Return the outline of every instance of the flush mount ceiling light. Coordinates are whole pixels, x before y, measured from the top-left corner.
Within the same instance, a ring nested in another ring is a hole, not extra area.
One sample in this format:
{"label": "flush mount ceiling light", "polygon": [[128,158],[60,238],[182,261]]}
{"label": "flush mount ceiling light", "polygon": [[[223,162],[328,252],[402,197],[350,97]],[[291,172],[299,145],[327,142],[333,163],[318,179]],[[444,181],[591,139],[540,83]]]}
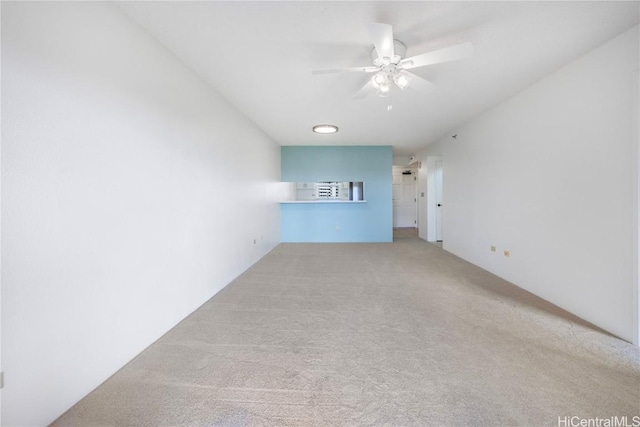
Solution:
{"label": "flush mount ceiling light", "polygon": [[326,124],[320,124],[322,125],[317,125],[313,127],[313,132],[321,134],[330,134],[335,133],[338,131],[338,127],[334,125]]}

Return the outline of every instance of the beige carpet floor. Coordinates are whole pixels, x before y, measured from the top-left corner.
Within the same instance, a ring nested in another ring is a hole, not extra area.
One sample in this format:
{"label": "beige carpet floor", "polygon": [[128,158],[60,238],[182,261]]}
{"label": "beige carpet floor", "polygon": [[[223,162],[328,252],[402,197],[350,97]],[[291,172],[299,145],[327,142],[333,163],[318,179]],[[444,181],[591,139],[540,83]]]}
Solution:
{"label": "beige carpet floor", "polygon": [[563,425],[562,421],[626,416],[629,424],[640,414],[640,350],[592,326],[501,279],[403,231],[398,231],[396,241],[388,244],[282,244],[53,423],[57,426],[246,426],[330,426],[334,425],[449,426],[514,426]]}

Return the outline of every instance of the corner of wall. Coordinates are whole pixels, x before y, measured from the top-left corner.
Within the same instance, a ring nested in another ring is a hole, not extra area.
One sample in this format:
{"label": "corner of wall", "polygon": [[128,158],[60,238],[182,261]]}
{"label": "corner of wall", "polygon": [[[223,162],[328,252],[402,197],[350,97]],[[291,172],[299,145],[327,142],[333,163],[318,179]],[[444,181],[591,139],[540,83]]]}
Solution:
{"label": "corner of wall", "polygon": [[633,234],[633,258],[634,262],[633,271],[633,324],[632,343],[640,348],[640,264],[639,257],[640,253],[639,249],[640,235],[640,129],[640,70],[636,69],[632,76],[634,88],[633,93],[633,104],[632,117],[636,118],[632,122],[632,130],[633,146],[635,151],[633,156],[634,162],[635,184],[633,192],[633,196],[634,200],[633,205],[634,210],[633,215],[634,221],[633,225],[634,229]]}

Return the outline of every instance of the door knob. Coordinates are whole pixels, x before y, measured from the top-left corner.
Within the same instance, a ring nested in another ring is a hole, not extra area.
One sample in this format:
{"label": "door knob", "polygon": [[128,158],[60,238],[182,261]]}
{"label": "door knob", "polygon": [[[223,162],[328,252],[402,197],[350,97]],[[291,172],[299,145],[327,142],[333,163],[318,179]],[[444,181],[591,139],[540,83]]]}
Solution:
{"label": "door knob", "polygon": [[441,204],[437,204],[438,208],[439,207],[443,206]]}

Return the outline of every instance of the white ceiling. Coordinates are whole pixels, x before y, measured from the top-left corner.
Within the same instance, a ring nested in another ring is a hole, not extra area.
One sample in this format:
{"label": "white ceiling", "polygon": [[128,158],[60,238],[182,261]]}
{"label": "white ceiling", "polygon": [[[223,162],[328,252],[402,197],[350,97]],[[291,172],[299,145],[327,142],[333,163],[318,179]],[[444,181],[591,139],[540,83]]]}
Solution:
{"label": "white ceiling", "polygon": [[[280,145],[392,145],[396,156],[409,155],[452,131],[458,126],[638,23],[640,10],[638,1],[616,2],[330,2],[324,1],[264,2],[175,2],[144,1],[119,3],[125,13],[174,53]],[[387,111],[388,100],[372,94],[361,100],[351,98],[367,81],[368,75],[357,73],[311,75],[313,69],[372,65],[369,57],[372,46],[366,27],[372,21],[392,24],[395,37],[407,44],[409,56],[467,41],[474,43],[475,51],[473,58],[411,70],[436,85],[437,89],[426,95],[411,89],[392,92],[393,111]],[[335,123],[341,130],[335,135],[313,135],[311,127],[321,123]]]}

